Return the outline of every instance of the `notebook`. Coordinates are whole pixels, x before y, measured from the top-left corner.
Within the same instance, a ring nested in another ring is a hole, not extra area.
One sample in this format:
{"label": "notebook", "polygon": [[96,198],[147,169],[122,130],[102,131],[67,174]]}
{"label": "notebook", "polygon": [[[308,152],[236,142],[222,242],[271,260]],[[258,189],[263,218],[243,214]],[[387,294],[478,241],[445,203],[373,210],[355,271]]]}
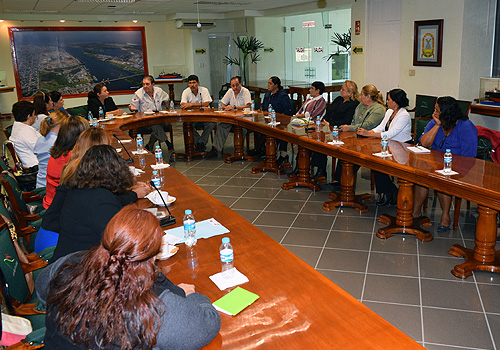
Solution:
{"label": "notebook", "polygon": [[240,287],[237,287],[229,293],[224,296],[213,303],[213,305],[217,310],[226,314],[234,316],[255,302],[259,297],[259,296]]}

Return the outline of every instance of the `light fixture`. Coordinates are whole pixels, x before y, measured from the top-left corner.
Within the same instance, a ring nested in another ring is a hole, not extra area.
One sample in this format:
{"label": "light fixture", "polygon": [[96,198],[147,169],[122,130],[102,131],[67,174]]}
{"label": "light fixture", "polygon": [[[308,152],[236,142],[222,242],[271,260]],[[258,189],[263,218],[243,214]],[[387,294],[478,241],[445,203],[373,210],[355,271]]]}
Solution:
{"label": "light fixture", "polygon": [[202,26],[200,22],[199,15],[199,0],[197,0],[196,5],[197,3],[197,19],[198,17],[197,28],[200,29],[201,29]]}
{"label": "light fixture", "polygon": [[4,22],[4,20],[2,19],[0,19],[0,23]]}
{"label": "light fixture", "polygon": [[66,21],[67,20],[62,19],[58,21],[61,23],[65,23]]}
{"label": "light fixture", "polygon": [[136,23],[139,21],[135,19],[131,22]]}

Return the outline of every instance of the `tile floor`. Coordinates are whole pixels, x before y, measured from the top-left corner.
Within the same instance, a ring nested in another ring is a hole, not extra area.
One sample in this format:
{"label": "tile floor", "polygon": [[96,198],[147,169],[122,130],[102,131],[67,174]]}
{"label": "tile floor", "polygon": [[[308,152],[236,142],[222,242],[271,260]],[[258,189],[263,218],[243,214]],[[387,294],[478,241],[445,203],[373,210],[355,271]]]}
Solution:
{"label": "tile floor", "polygon": [[[473,248],[476,208],[472,203],[472,209],[467,212],[464,202],[458,230],[445,233],[437,233],[434,226],[430,228],[435,239],[430,242],[421,242],[413,237],[401,235],[382,240],[374,235],[381,225],[376,219],[383,213],[395,213],[395,207],[380,207],[369,203],[369,213],[360,214],[350,208],[341,208],[328,212],[321,208],[328,195],[326,191],[313,192],[308,189],[281,190],[281,186],[287,177],[271,173],[251,174],[250,169],[257,163],[241,162],[226,164],[220,159],[186,161],[177,161],[173,166],[213,196],[232,209],[398,328],[428,349],[497,349],[500,345],[500,275],[486,272],[479,272],[465,280],[456,279],[450,272],[454,266],[464,260],[448,255],[448,250],[455,242]],[[433,222],[440,218],[440,206],[430,197],[428,214]],[[370,192],[369,181],[358,178],[357,193]],[[176,147],[182,145],[182,139],[176,140]]]}

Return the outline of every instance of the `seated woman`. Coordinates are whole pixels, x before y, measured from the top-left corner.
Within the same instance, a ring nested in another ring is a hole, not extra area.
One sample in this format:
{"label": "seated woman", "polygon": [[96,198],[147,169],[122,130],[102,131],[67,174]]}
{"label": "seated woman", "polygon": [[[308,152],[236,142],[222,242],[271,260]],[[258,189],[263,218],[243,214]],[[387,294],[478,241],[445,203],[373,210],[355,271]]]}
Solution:
{"label": "seated woman", "polygon": [[116,106],[112,98],[109,94],[107,87],[103,84],[100,83],[95,85],[93,91],[88,93],[87,110],[92,113],[94,118],[99,118],[99,107],[102,107],[104,114],[117,115],[122,115],[123,111]]}
{"label": "seated woman", "polygon": [[87,120],[78,116],[71,116],[62,122],[58,135],[54,144],[50,151],[50,156],[47,167],[46,184],[46,194],[43,200],[43,208],[48,209],[51,204],[54,197],[56,188],[59,184],[60,179],[63,166],[68,162],[73,148],[81,132],[90,127]]}
{"label": "seated woman", "polygon": [[[386,136],[389,140],[393,140],[401,142],[409,142],[411,139],[411,118],[405,108],[410,103],[404,90],[400,89],[394,89],[389,91],[387,99],[387,103],[388,109],[382,122],[372,130],[367,130],[359,127],[356,134],[369,137],[380,138]],[[396,205],[398,189],[387,174],[374,171],[374,177],[376,188],[376,192],[380,195],[376,205],[383,206],[390,204]]]}
{"label": "seated woman", "polygon": [[40,131],[40,127],[41,123],[49,114],[49,110],[53,110],[53,104],[51,99],[49,93],[40,92],[35,94],[33,102],[35,109],[36,118],[35,122],[32,126],[38,131]]}
{"label": "seated woman", "polygon": [[136,189],[137,192],[129,191],[135,185],[135,179],[124,160],[113,147],[106,145],[98,145],[92,147],[86,152],[76,169],[74,175],[58,188],[57,195],[46,214],[58,216],[60,220],[51,220],[52,227],[43,227],[60,235],[51,262],[65,255],[81,250],[86,250],[99,243],[104,229],[110,220],[124,205],[135,202],[138,197],[144,197],[150,190],[148,186],[144,184]]}
{"label": "seated woman", "polygon": [[[437,99],[431,121],[429,122],[420,138],[420,144],[425,147],[429,147],[434,150],[444,151],[449,148],[452,154],[470,157],[475,157],[477,152],[477,130],[473,123],[462,113],[457,102],[453,97],[445,96]],[[437,232],[445,232],[449,230],[450,218],[451,196],[441,192],[437,192],[442,211],[440,223],[437,228]],[[413,213],[413,218],[419,218],[422,214],[422,206],[428,197],[428,188],[417,185],[415,185],[415,191]]]}
{"label": "seated woman", "polygon": [[46,267],[36,280],[36,289],[41,303],[47,306],[45,342],[46,348],[57,349],[199,349],[210,343],[217,335],[220,329],[220,316],[206,296],[195,292],[195,286],[188,284],[173,285],[155,264],[156,255],[160,252],[163,233],[155,216],[148,212],[128,205],[117,213],[110,221],[106,227],[101,240],[90,250],[71,254]]}
{"label": "seated woman", "polygon": [[[342,86],[340,93],[342,94],[333,100],[323,120],[322,124],[328,126],[338,126],[351,123],[355,111],[359,103],[359,95],[358,88],[355,82],[347,79]],[[317,171],[313,178],[318,179],[321,177],[326,177],[327,156],[320,153],[314,152],[311,159],[311,165],[317,167]]]}
{"label": "seated woman", "polygon": [[36,184],[36,188],[46,187],[46,181],[47,167],[50,156],[50,150],[56,141],[60,128],[62,122],[68,118],[69,116],[60,111],[54,111],[41,122],[40,129],[40,133],[43,137],[39,137],[35,145],[34,152],[38,160],[38,171]]}
{"label": "seated woman", "polygon": [[69,115],[71,115],[65,110],[64,105],[64,101],[60,92],[56,91],[52,91],[49,93],[53,104],[52,109],[49,109],[49,113],[54,111],[55,110],[60,110],[65,113]]}

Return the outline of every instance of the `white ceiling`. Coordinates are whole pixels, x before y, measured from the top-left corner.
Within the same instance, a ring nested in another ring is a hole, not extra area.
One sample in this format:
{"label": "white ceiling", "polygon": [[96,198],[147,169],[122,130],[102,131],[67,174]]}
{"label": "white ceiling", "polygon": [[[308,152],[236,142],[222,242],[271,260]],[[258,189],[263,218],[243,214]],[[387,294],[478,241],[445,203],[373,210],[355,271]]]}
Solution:
{"label": "white ceiling", "polygon": [[[136,16],[167,16],[171,18],[180,18],[179,14],[196,14],[196,0],[138,0],[132,3],[114,1],[104,2],[89,1],[84,3],[73,0],[0,0],[0,13],[16,17],[20,15],[39,16],[55,15],[80,16]],[[277,14],[282,11],[288,13],[292,7],[304,7],[312,10],[321,11],[317,5],[318,0],[199,0],[199,7],[200,17],[219,17],[219,18],[240,16],[245,17],[246,13],[256,15]]]}

